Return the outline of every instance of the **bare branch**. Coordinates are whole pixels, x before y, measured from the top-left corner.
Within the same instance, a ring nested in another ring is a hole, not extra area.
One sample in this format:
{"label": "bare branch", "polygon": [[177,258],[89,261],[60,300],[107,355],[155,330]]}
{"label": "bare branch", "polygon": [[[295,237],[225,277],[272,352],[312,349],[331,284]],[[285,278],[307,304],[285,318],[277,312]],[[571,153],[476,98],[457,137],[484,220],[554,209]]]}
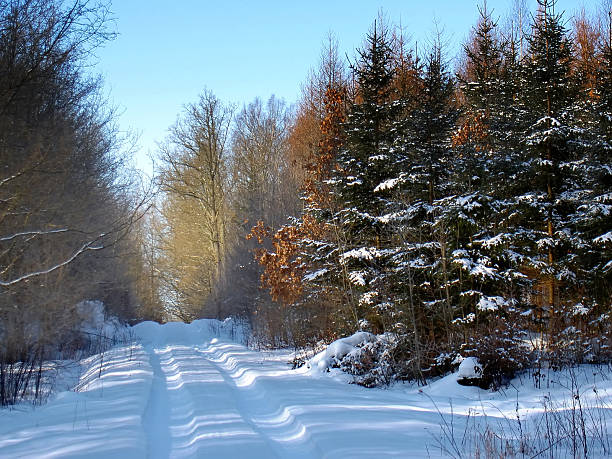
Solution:
{"label": "bare branch", "polygon": [[98,246],[94,246],[94,244],[104,238],[107,234],[104,233],[96,238],[86,243],[65,260],[49,268],[42,270],[26,274],[14,279],[7,281],[0,280],[0,286],[5,287],[9,287],[36,277],[51,273],[67,265],[72,262],[85,252],[90,251],[101,250],[106,247],[104,245]]}
{"label": "bare branch", "polygon": [[9,236],[0,237],[0,242],[4,242],[12,240],[19,237],[28,236],[48,235],[51,234],[64,233],[72,230],[65,228],[60,229],[43,231],[45,230],[29,231],[17,233]]}

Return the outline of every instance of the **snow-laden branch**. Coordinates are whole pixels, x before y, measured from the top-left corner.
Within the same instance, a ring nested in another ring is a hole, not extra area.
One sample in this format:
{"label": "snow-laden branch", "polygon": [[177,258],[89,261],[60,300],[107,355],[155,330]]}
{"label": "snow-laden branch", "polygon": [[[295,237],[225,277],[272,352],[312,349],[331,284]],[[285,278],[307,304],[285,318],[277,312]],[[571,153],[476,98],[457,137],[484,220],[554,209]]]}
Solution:
{"label": "snow-laden branch", "polygon": [[[16,173],[10,176],[0,179],[0,188],[10,182],[19,178],[40,165],[43,161],[43,159],[39,159],[39,160],[30,165],[25,167]],[[8,199],[2,201],[8,201]],[[8,198],[11,199],[13,198]]]}
{"label": "snow-laden branch", "polygon": [[4,178],[0,180],[0,187],[1,187],[7,183],[23,175],[23,171],[20,171],[20,172],[11,176]]}
{"label": "snow-laden branch", "polygon": [[61,262],[49,268],[42,270],[25,274],[17,278],[7,281],[0,280],[0,286],[5,287],[9,287],[32,278],[51,273],[67,265],[73,261],[78,257],[87,251],[100,250],[104,248],[104,245],[95,246],[94,244],[107,235],[105,232],[93,240],[87,242],[77,250],[68,258]]}
{"label": "snow-laden branch", "polygon": [[67,228],[60,228],[62,229],[57,229],[45,231],[44,230],[32,231],[28,231],[16,233],[9,236],[0,237],[0,242],[4,242],[9,241],[18,237],[27,236],[46,235],[60,233],[68,232],[70,230]]}

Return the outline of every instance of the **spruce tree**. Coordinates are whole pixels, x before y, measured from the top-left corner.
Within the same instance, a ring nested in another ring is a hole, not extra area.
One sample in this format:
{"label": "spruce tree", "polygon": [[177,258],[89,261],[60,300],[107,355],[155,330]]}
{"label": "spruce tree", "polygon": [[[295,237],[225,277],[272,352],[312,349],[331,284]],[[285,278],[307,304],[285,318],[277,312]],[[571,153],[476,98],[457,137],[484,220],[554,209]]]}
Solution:
{"label": "spruce tree", "polygon": [[372,330],[381,331],[387,327],[385,318],[389,310],[389,299],[386,292],[386,280],[388,252],[385,250],[390,236],[390,231],[381,216],[385,214],[388,204],[387,195],[373,192],[377,186],[391,176],[390,164],[395,163],[394,153],[391,147],[394,134],[393,122],[397,112],[397,105],[393,100],[394,59],[388,31],[383,24],[375,23],[372,32],[367,35],[365,49],[359,51],[359,59],[355,69],[357,84],[356,101],[349,109],[344,127],[345,142],[339,154],[334,181],[338,210],[332,220],[338,234],[338,277],[343,279],[353,305],[355,327],[369,323]]}
{"label": "spruce tree", "polygon": [[[518,118],[515,133],[521,140],[522,148],[521,169],[515,176],[516,187],[512,207],[514,231],[512,237],[516,243],[520,243],[521,269],[533,283],[533,290],[524,296],[524,301],[534,306],[534,319],[541,333],[547,336],[548,350],[560,351],[556,356],[567,355],[569,343],[579,344],[575,325],[590,315],[594,306],[591,295],[580,286],[591,274],[586,271],[585,252],[591,252],[592,238],[589,234],[593,219],[589,217],[595,198],[592,191],[599,187],[600,180],[595,172],[596,149],[588,131],[581,126],[578,79],[572,72],[572,44],[563,25],[562,16],[554,13],[554,0],[539,0],[539,9],[533,25],[533,33],[529,40],[529,55],[523,65],[523,79],[521,91],[522,117]],[[572,348],[581,354],[580,345]]]}
{"label": "spruce tree", "polygon": [[495,24],[485,5],[480,11],[480,18],[473,34],[473,40],[465,46],[466,64],[464,75],[460,76],[460,88],[464,101],[460,125],[453,139],[458,152],[453,171],[453,193],[449,199],[447,213],[455,228],[456,249],[453,253],[453,260],[462,270],[458,302],[462,307],[462,320],[475,321],[481,300],[501,294],[500,285],[503,281],[503,265],[498,244],[488,244],[498,233],[499,227],[494,217],[502,204],[499,200],[499,185],[506,181],[508,149],[504,142],[504,135],[509,123],[503,113],[512,109],[504,88],[504,78],[503,46],[498,37]]}
{"label": "spruce tree", "polygon": [[[445,202],[451,190],[450,183],[453,155],[451,136],[458,114],[455,101],[454,81],[447,69],[439,39],[428,52],[422,69],[415,60],[414,73],[419,77],[412,91],[406,93],[400,101],[403,115],[396,121],[394,150],[399,165],[391,179],[378,186],[378,191],[392,190],[393,213],[387,214],[387,219],[394,222],[396,236],[392,250],[394,295],[397,303],[401,304],[402,320],[413,353],[412,358],[421,362],[417,370],[427,376],[427,362],[432,363],[438,352],[447,349],[447,344],[451,339],[451,323],[455,314],[454,289],[451,285],[453,276],[450,260],[452,245],[448,223],[445,219]],[[428,348],[427,356],[420,351]]]}
{"label": "spruce tree", "polygon": [[[583,89],[575,107],[580,123],[580,144],[584,153],[572,165],[572,169],[577,171],[577,178],[582,191],[576,198],[579,204],[570,216],[570,221],[576,232],[577,245],[576,256],[576,280],[573,284],[574,289],[572,299],[581,320],[587,326],[583,338],[584,347],[583,351],[598,359],[602,357],[601,353],[610,353],[610,325],[612,300],[612,195],[610,191],[612,187],[612,30],[610,23],[608,29],[600,44],[598,59],[597,84],[591,90]],[[592,342],[605,341],[606,335],[609,343],[591,347]]]}
{"label": "spruce tree", "polygon": [[465,340],[460,350],[463,355],[476,355],[486,367],[486,377],[498,382],[523,366],[520,311],[517,307],[518,289],[524,276],[517,261],[518,248],[508,235],[508,203],[513,195],[510,177],[515,173],[519,150],[508,135],[516,118],[520,118],[520,111],[514,103],[516,64],[512,43],[502,41],[485,3],[480,10],[480,19],[473,33],[473,40],[465,47],[466,69],[460,77],[463,111],[460,124],[453,140],[458,152],[453,173],[453,194],[448,200],[446,213],[454,229],[455,249],[452,254],[453,263],[459,266],[461,271],[455,282],[458,291],[456,302],[460,306],[455,323]]}

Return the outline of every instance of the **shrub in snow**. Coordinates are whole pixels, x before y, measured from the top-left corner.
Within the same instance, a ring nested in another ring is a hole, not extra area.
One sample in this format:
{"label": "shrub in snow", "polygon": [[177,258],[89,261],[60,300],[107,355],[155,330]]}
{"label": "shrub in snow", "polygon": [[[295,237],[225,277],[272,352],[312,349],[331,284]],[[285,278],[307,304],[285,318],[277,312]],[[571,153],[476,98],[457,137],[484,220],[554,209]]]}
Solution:
{"label": "shrub in snow", "polygon": [[423,377],[428,378],[433,378],[445,375],[456,369],[462,358],[457,352],[449,351],[447,348],[442,350],[437,350],[437,354],[432,350],[431,354],[425,356],[429,365],[423,369]]}
{"label": "shrub in snow", "polygon": [[555,333],[548,337],[546,349],[538,349],[537,358],[546,362],[552,369],[562,369],[578,363],[604,363],[612,361],[612,355],[610,345],[610,312],[599,314],[601,306],[594,303],[590,304],[584,302],[570,303],[558,308],[552,320]]}
{"label": "shrub in snow", "polygon": [[366,387],[374,387],[390,384],[396,371],[396,364],[394,358],[395,339],[390,335],[376,335],[366,332],[358,332],[349,337],[340,339],[330,344],[327,349],[313,357],[309,363],[310,367],[322,372],[328,371],[332,368],[337,368],[353,376],[353,382]]}
{"label": "shrub in snow", "polygon": [[476,357],[467,357],[460,362],[457,374],[457,382],[462,385],[471,386],[483,386],[483,368],[479,361]]}
{"label": "shrub in snow", "polygon": [[85,300],[77,304],[76,311],[78,318],[76,325],[77,329],[74,338],[69,344],[73,346],[84,355],[95,353],[102,352],[121,341],[126,339],[128,332],[126,326],[117,318],[107,314],[104,303],[100,301]]}
{"label": "shrub in snow", "polygon": [[366,343],[359,347],[353,352],[349,353],[341,362],[340,368],[345,372],[354,376],[354,383],[367,387],[375,387],[383,385],[388,385],[392,380],[395,373],[395,367],[392,355],[392,347],[384,337],[378,336],[376,340]]}
{"label": "shrub in snow", "polygon": [[362,346],[366,343],[375,340],[375,335],[367,332],[358,332],[347,338],[342,338],[335,341],[328,345],[326,349],[311,359],[310,366],[315,368],[322,372],[327,371],[331,368],[339,368],[342,360],[345,357],[350,353],[355,351],[358,347]]}
{"label": "shrub in snow", "polygon": [[[368,387],[375,387],[387,385],[395,381],[414,381],[425,382],[425,378],[435,377],[449,373],[458,364],[456,352],[438,352],[435,358],[425,353],[418,360],[414,354],[412,339],[407,335],[388,333],[378,335],[361,331],[349,337],[340,339],[332,343],[308,362],[309,367],[321,372],[327,372],[333,367],[353,376],[353,383]],[[429,363],[428,367],[424,368],[420,367]]]}
{"label": "shrub in snow", "polygon": [[525,344],[525,340],[521,339],[522,335],[514,333],[513,328],[500,327],[490,333],[472,338],[463,346],[462,353],[471,357],[477,359],[482,370],[482,375],[477,385],[482,388],[499,388],[513,378],[517,372],[526,369],[532,360],[532,354]]}

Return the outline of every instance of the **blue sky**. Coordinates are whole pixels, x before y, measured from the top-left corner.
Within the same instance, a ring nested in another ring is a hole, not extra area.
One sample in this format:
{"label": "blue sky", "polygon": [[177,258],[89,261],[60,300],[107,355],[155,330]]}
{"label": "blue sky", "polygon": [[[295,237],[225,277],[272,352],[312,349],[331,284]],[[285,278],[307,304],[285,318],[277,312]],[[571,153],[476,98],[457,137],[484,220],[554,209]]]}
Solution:
{"label": "blue sky", "polygon": [[[147,152],[155,152],[157,142],[163,140],[170,125],[174,123],[184,104],[195,101],[199,93],[207,86],[221,99],[241,106],[258,96],[265,99],[274,94],[289,103],[294,103],[310,68],[316,66],[322,45],[330,31],[338,38],[341,52],[352,56],[381,8],[392,21],[401,23],[413,41],[424,42],[434,29],[434,18],[445,31],[453,49],[457,50],[478,18],[477,0],[401,0],[255,1],[233,0],[220,1],[196,0],[114,0],[112,9],[116,18],[118,38],[97,52],[96,71],[102,74],[110,101],[120,110],[119,124],[122,130],[135,130],[140,136],[136,164],[148,170]],[[590,10],[599,4],[599,0],[558,0],[558,8],[572,11],[583,5]],[[488,6],[503,21],[510,7],[510,0],[488,0]],[[528,6],[535,6],[536,0],[527,0]]]}

